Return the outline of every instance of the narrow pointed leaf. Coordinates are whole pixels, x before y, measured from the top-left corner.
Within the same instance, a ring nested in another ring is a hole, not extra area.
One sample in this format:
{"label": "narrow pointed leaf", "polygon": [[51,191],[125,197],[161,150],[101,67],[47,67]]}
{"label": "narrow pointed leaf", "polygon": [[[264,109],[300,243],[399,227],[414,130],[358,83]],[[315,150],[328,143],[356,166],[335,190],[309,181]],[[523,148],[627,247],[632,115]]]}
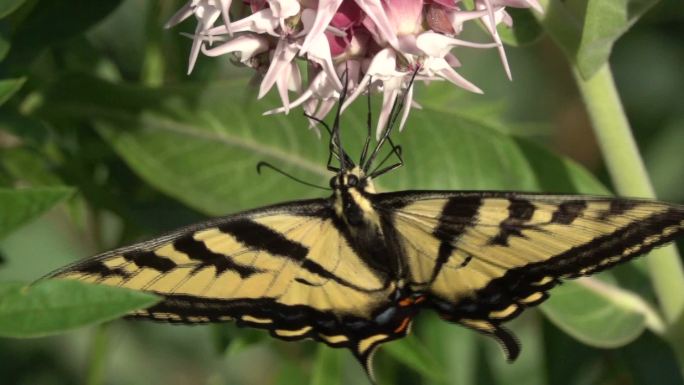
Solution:
{"label": "narrow pointed leaf", "polygon": [[77,281],[59,280],[44,280],[31,285],[21,283],[0,283],[0,336],[21,338],[45,336],[65,332],[79,327],[111,320],[122,316],[133,310],[150,306],[158,301],[158,297],[151,294],[115,287],[82,283]]}
{"label": "narrow pointed leaf", "polygon": [[0,188],[0,224],[0,239],[15,229],[40,215],[57,203],[72,194],[73,190],[65,187],[51,187],[49,188],[14,189],[4,188]]}

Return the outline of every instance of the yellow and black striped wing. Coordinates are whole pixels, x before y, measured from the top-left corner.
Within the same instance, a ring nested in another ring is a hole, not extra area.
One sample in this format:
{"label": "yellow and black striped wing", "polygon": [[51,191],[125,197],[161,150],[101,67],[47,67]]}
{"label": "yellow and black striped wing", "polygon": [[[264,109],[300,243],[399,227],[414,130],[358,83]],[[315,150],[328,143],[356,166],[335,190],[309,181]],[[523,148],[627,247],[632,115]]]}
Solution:
{"label": "yellow and black striped wing", "polygon": [[392,217],[408,262],[412,284],[419,290],[425,290],[431,295],[437,311],[445,318],[500,338],[510,350],[517,349],[513,340],[497,325],[518,315],[523,308],[541,303],[547,296],[547,291],[561,279],[588,275],[633,258],[684,234],[684,207],[660,202],[599,197],[544,195],[492,192],[403,192],[379,194],[377,208]]}
{"label": "yellow and black striped wing", "polygon": [[373,273],[347,244],[332,222],[327,201],[314,200],[290,203],[231,216],[190,227],[151,241],[116,250],[77,263],[52,274],[53,278],[72,279],[151,292],[161,295],[166,299],[149,309],[136,311],[132,317],[183,323],[196,323],[235,320],[238,324],[268,329],[275,337],[286,339],[314,338],[335,346],[345,346],[356,350],[374,331],[349,334],[341,325],[364,322],[376,310],[384,305],[393,289],[390,281]]}

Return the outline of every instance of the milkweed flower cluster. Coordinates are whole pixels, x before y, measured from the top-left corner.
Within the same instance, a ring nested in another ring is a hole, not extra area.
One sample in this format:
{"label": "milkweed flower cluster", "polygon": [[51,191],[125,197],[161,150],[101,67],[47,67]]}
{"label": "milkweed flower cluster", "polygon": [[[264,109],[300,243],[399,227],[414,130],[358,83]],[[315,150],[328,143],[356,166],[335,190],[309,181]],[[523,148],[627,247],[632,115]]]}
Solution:
{"label": "milkweed flower cluster", "polygon": [[[261,98],[275,87],[283,105],[266,113],[287,113],[292,109],[301,106],[307,114],[316,119],[323,119],[335,105],[345,86],[347,94],[342,110],[365,92],[382,92],[382,107],[377,124],[378,134],[385,128],[396,99],[402,95],[406,98],[399,113],[401,130],[411,107],[417,105],[413,100],[413,79],[420,81],[445,80],[471,92],[482,93],[480,89],[457,72],[460,63],[453,51],[456,47],[490,48],[498,50],[505,72],[511,77],[503,45],[497,30],[499,23],[512,27],[512,19],[506,11],[507,7],[532,8],[541,13],[541,7],[537,0],[472,0],[468,1],[454,0],[241,0],[190,0],[169,21],[166,27],[172,27],[194,15],[197,21],[189,61],[189,74],[200,54],[212,57],[233,54],[243,64],[253,68],[263,76],[257,97]],[[466,23],[480,23],[491,37],[491,41],[479,43],[458,39]]]}

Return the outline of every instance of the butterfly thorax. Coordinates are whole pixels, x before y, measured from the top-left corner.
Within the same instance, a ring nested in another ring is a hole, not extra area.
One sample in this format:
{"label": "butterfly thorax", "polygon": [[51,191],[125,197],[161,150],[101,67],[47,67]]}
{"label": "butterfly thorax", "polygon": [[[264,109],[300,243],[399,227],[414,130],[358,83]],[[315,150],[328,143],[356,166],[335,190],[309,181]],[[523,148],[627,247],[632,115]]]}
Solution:
{"label": "butterfly thorax", "polygon": [[371,197],[375,192],[371,178],[367,177],[358,166],[350,170],[343,170],[332,178],[330,182],[334,192],[333,198],[333,205],[336,217],[344,221],[351,231],[356,232],[362,229],[375,228],[378,232],[382,233],[379,216],[372,206]]}
{"label": "butterfly thorax", "polygon": [[339,227],[350,245],[364,260],[369,267],[385,275],[388,280],[395,281],[401,278],[405,269],[401,250],[395,239],[396,234],[387,218],[377,211],[373,202],[376,195],[371,178],[367,177],[359,167],[348,170],[344,170],[331,179],[331,183],[334,193],[331,199],[333,210]]}

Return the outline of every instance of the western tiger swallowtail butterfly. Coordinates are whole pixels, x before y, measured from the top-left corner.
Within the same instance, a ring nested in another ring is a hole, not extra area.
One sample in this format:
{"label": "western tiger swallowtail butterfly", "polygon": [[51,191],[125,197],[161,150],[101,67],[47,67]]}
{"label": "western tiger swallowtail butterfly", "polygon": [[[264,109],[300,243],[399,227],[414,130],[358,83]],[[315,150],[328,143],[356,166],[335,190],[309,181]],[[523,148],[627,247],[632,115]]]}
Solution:
{"label": "western tiger swallowtail butterfly", "polygon": [[[548,291],[565,279],[590,275],[633,258],[684,234],[684,206],[655,201],[592,196],[470,191],[405,191],[377,193],[372,180],[402,164],[400,148],[390,140],[391,123],[374,146],[370,146],[370,131],[357,165],[340,145],[339,111],[331,131],[328,167],[333,173],[330,197],[277,204],[195,224],[151,240],[107,252],[73,264],[50,274],[51,278],[78,280],[151,292],[164,298],[160,303],[129,315],[133,318],[188,324],[233,321],[239,325],[265,329],[274,337],[286,340],[313,339],[328,345],[350,349],[372,379],[371,356],[379,345],[406,336],[417,313],[425,308],[436,312],[445,320],[496,338],[512,361],[521,350],[515,337],[501,325],[548,298]],[[391,146],[390,154],[399,160],[392,166],[372,168],[384,145]]]}

